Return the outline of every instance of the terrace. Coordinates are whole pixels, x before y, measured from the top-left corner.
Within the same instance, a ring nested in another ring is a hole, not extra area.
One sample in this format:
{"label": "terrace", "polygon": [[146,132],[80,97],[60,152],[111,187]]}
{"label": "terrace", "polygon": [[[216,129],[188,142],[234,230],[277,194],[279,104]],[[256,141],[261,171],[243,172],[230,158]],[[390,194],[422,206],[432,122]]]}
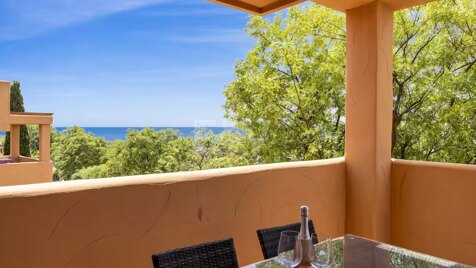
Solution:
{"label": "terrace", "polygon": [[[320,4],[345,12],[347,19],[347,69],[345,157],[333,159],[220,169],[214,170],[104,179],[10,186],[0,188],[0,210],[3,216],[0,226],[0,267],[151,267],[151,253],[227,237],[234,238],[240,266],[263,260],[256,234],[256,229],[296,222],[298,207],[302,204],[309,205],[312,219],[319,235],[331,234],[334,238],[350,233],[469,265],[476,264],[476,166],[391,159],[392,93],[392,47],[393,11],[424,3],[431,0],[390,0],[373,2],[369,0],[315,0]],[[216,0],[216,2],[258,14],[266,14],[302,1],[256,1]],[[48,116],[8,114],[0,112],[0,130],[18,131],[16,125],[26,123],[48,125]],[[18,165],[8,176],[12,180],[21,181],[20,172],[30,168],[22,165],[20,155],[12,153],[12,159],[17,159]],[[46,148],[39,160],[49,163]],[[41,174],[32,169],[31,178],[40,178]],[[33,118],[25,121],[11,118]],[[0,170],[0,176],[7,174]]]}
{"label": "terrace", "polygon": [[[10,143],[10,155],[0,157],[0,186],[34,183],[47,182],[52,182],[52,164],[50,160],[50,127],[52,123],[52,113],[10,112],[10,85],[8,82],[0,81],[0,131],[9,131],[11,136]],[[20,155],[20,125],[38,125],[40,134],[39,141],[40,151],[38,159],[27,157]],[[0,150],[3,156],[4,150],[4,146],[2,143]]]}

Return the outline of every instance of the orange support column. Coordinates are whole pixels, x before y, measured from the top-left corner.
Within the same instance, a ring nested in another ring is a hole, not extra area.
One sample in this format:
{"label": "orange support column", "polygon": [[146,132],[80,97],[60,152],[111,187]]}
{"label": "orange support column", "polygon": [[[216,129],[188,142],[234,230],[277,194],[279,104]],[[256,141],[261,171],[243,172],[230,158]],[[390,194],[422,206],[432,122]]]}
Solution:
{"label": "orange support column", "polygon": [[0,81],[0,131],[10,131],[10,125],[9,121],[10,113],[10,83],[6,81]]}
{"label": "orange support column", "polygon": [[14,161],[18,161],[20,153],[20,126],[18,125],[12,125],[10,131],[10,155]]}
{"label": "orange support column", "polygon": [[50,125],[46,125],[42,124],[43,125],[39,125],[39,160],[43,162],[49,162],[50,160]]}
{"label": "orange support column", "polygon": [[392,50],[393,28],[393,10],[377,1],[372,3],[346,12],[347,33],[346,102],[346,137],[345,152],[347,176],[346,187],[346,232],[382,241],[389,241],[390,235],[390,201],[391,142],[392,108]]}

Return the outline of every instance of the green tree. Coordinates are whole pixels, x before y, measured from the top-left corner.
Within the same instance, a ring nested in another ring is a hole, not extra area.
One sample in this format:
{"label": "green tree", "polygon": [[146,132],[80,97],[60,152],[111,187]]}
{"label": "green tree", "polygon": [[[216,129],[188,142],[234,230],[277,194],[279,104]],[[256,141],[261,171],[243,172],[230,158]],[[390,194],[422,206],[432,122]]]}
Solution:
{"label": "green tree", "polygon": [[103,169],[109,177],[114,176],[119,176],[136,175],[158,173],[162,171],[159,167],[159,161],[164,155],[172,141],[179,139],[178,132],[170,129],[166,130],[157,131],[147,128],[140,131],[132,130],[128,132],[126,141],[116,141],[108,151],[106,156],[107,160]]}
{"label": "green tree", "polygon": [[38,157],[39,155],[39,127],[35,125],[28,125],[27,128],[29,136],[29,146],[32,158],[33,157]]}
{"label": "green tree", "polygon": [[134,130],[129,131],[125,141],[117,141],[113,143],[107,151],[104,164],[83,169],[78,171],[72,178],[91,178],[110,177],[134,175],[193,170],[191,166],[191,161],[193,154],[193,141],[189,138],[180,137],[178,132],[172,129],[157,131],[147,128],[140,131]]}
{"label": "green tree", "polygon": [[[39,155],[39,127],[36,125],[29,125],[27,127],[30,139],[30,146],[31,156],[37,158]],[[50,138],[50,142],[51,146],[54,146],[55,141],[59,138],[61,134],[53,127],[52,126],[50,131],[51,133]]]}
{"label": "green tree", "polygon": [[104,178],[111,177],[108,172],[107,167],[104,163],[100,165],[87,167],[79,170],[72,175],[71,179],[75,180],[80,179],[87,179]]}
{"label": "green tree", "polygon": [[193,163],[196,168],[200,170],[206,169],[221,168],[257,164],[261,162],[256,156],[254,149],[255,144],[250,136],[235,132],[226,131],[220,134],[214,134],[208,130],[207,132],[201,131],[194,135],[195,148],[193,152]]}
{"label": "green tree", "polygon": [[164,149],[163,153],[159,159],[158,164],[156,171],[159,173],[163,173],[183,171],[190,171],[199,169],[194,164],[194,155],[195,143],[193,139],[188,137],[178,137],[175,139],[170,139]]}
{"label": "green tree", "polygon": [[250,18],[246,32],[255,39],[254,47],[248,52],[245,59],[237,62],[235,67],[236,79],[225,88],[226,103],[226,117],[236,122],[238,127],[251,135],[256,142],[258,154],[263,163],[317,159],[334,157],[343,155],[344,133],[344,107],[345,19],[343,15],[321,7],[291,8],[286,17],[277,15],[272,22],[258,16]]}
{"label": "green tree", "polygon": [[170,129],[158,131],[151,129],[145,129],[140,131],[133,130],[129,132],[125,141],[116,141],[109,147],[105,157],[106,163],[99,165],[86,167],[76,172],[71,178],[76,179],[84,179],[122,176],[197,170],[245,165],[257,163],[257,159],[252,156],[254,147],[249,137],[239,133],[227,132],[217,135],[209,131],[197,131],[193,137],[183,137],[176,131]]}
{"label": "green tree", "polygon": [[396,13],[394,37],[394,109],[393,132],[393,155],[398,158],[476,164],[476,128],[474,122],[476,111],[476,65],[476,2],[471,0],[460,0],[454,1],[446,0]]}
{"label": "green tree", "polygon": [[[13,81],[10,87],[10,110],[13,112],[25,112],[23,96],[22,96],[20,84],[18,81]],[[28,130],[26,126],[20,126],[20,154],[23,156],[31,157],[30,149],[29,144],[30,146],[30,140]],[[5,145],[4,147],[5,155],[10,155],[10,132],[6,132]]]}
{"label": "green tree", "polygon": [[53,144],[52,145],[52,157],[55,169],[55,177],[60,180],[68,180],[73,179],[73,175],[80,170],[85,168],[99,165],[104,163],[107,145],[104,139],[95,137],[85,132],[85,130],[76,126],[65,130],[58,135],[55,135]]}
{"label": "green tree", "polygon": [[[343,155],[345,122],[344,112],[345,28],[344,15],[319,6],[307,6],[290,9],[286,16],[277,15],[271,20],[258,17],[251,17],[246,32],[256,40],[253,48],[248,52],[245,59],[237,62],[235,69],[236,79],[225,88],[226,103],[225,108],[227,117],[236,122],[239,128],[250,134],[256,145],[257,154],[263,163],[326,158]],[[476,126],[474,118],[476,114],[476,26],[475,22],[476,0],[444,0],[439,2],[397,12],[395,16],[393,85],[394,89],[393,156],[398,158],[467,163],[476,163]]]}

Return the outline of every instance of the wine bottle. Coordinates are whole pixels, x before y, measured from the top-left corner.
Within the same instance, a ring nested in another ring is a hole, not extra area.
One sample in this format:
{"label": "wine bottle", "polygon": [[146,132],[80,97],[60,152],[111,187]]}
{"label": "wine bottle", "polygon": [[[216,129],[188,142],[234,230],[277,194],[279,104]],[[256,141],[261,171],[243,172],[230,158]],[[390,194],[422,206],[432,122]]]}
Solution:
{"label": "wine bottle", "polygon": [[300,210],[301,214],[301,222],[300,231],[298,237],[299,243],[300,241],[302,252],[302,258],[300,263],[298,267],[312,267],[311,263],[315,257],[312,241],[309,230],[309,210],[308,206],[301,206]]}

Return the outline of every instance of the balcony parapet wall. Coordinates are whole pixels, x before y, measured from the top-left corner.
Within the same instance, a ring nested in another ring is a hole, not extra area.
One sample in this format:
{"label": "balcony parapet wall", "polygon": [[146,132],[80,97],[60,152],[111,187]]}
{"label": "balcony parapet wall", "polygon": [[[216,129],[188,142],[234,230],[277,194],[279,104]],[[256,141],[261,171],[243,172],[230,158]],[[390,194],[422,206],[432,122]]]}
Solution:
{"label": "balcony parapet wall", "polygon": [[[343,158],[327,160],[276,164],[203,171],[79,181],[0,187],[0,212],[3,216],[0,225],[0,267],[150,267],[150,253],[225,237],[235,237],[240,264],[243,265],[263,259],[255,233],[256,229],[284,224],[297,221],[296,210],[300,204],[310,204],[311,216],[320,235],[332,234],[336,236],[345,233],[345,165]],[[391,244],[475,266],[476,250],[476,166],[399,160],[392,160],[392,207]],[[24,164],[43,164],[40,162],[28,162]]]}
{"label": "balcony parapet wall", "polygon": [[41,162],[36,159],[19,156],[15,163],[0,164],[0,186],[6,186],[26,184],[34,184],[47,182],[51,182],[52,178],[52,174],[53,166],[51,162]]}
{"label": "balcony parapet wall", "polygon": [[476,165],[470,165],[435,163],[417,161],[393,160],[392,167],[392,214],[391,243],[396,245],[444,258],[471,265],[476,267]]}
{"label": "balcony parapet wall", "polygon": [[299,206],[306,203],[310,206],[312,218],[320,236],[331,234],[335,236],[343,235],[345,226],[345,164],[343,158],[327,160],[274,164],[201,171],[105,179],[74,181],[13,186],[0,188],[0,211],[2,215],[0,226],[0,267],[151,267],[151,253],[164,250],[227,237],[234,237],[240,265],[245,265],[263,259],[256,233],[257,229],[285,224],[299,221]]}

